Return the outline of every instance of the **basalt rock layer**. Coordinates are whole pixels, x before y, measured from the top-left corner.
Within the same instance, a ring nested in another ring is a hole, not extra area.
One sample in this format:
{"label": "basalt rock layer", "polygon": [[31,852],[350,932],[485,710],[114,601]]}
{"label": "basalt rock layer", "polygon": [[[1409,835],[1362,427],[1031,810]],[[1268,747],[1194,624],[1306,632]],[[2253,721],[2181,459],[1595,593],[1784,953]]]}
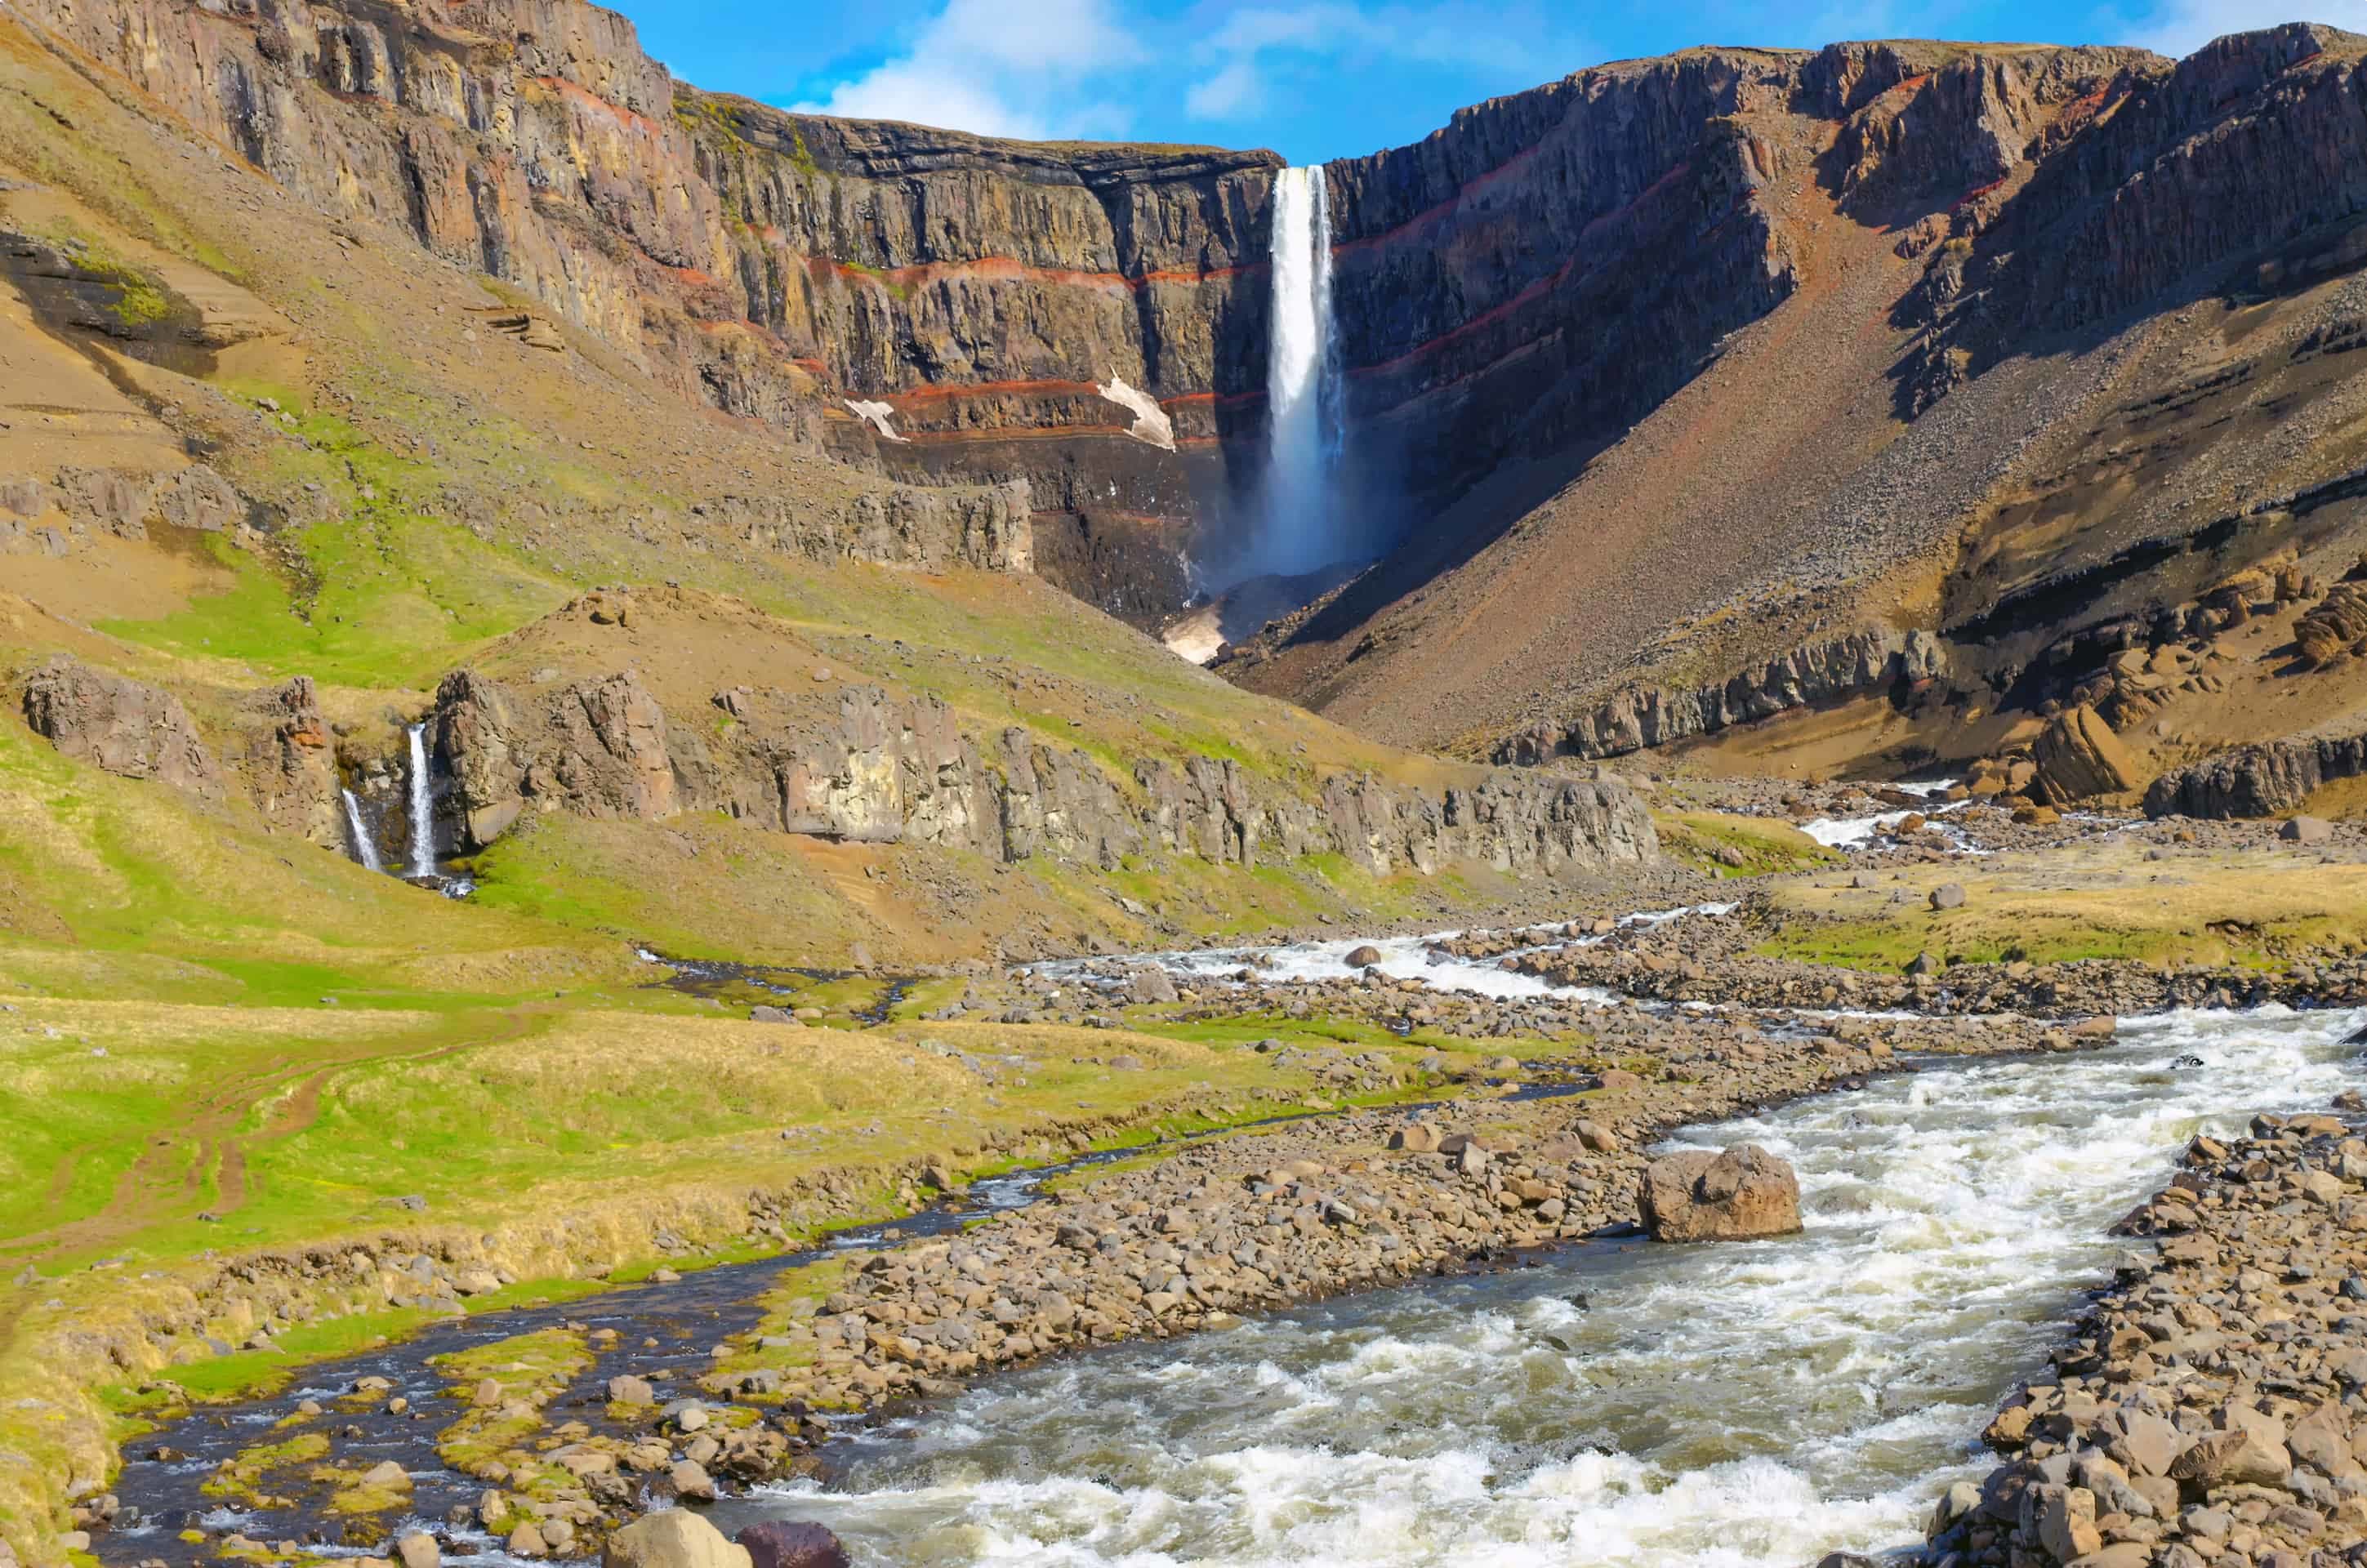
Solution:
{"label": "basalt rock layer", "polygon": [[[1880,743],[1954,761],[1988,716],[2045,717],[2229,580],[2284,561],[2337,579],[2367,532],[2354,423],[2367,389],[2359,368],[2367,49],[2356,36],[2299,24],[2223,39],[2180,62],[2135,51],[1889,44],[1837,46],[1813,55],[1704,51],[1607,68],[1468,112],[1424,145],[1334,169],[1352,405],[1378,429],[1405,411],[1433,410],[1400,432],[1416,491],[1457,496],[1369,573],[1229,657],[1220,670],[1388,739],[1504,759],[1615,754],[1885,693],[1916,697]],[[1777,664],[1834,641],[1836,626],[1914,627],[1950,650],[1935,703],[1912,682],[1830,682],[1805,704]],[[1625,243],[1675,191],[1728,171],[1651,244]],[[2317,666],[2355,638],[2339,604],[2309,629]],[[2230,703],[2211,722],[2247,739],[2275,723],[2277,709]],[[1479,311],[1425,315],[1458,268]],[[1574,305],[1595,287],[1642,303],[1643,319]],[[1390,252],[1403,225],[1433,236],[1435,258]],[[2142,766],[2157,740],[2108,712]],[[1566,193],[1578,231],[1546,209]]]}
{"label": "basalt rock layer", "polygon": [[2146,795],[2145,807],[2149,817],[2181,816],[2207,818],[2262,818],[2292,810],[2326,784],[2367,773],[2367,737],[2352,736],[2285,740],[2233,749],[2156,778]]}
{"label": "basalt rock layer", "polygon": [[463,848],[490,844],[529,812],[561,811],[597,818],[657,821],[686,810],[715,809],[775,830],[862,843],[903,843],[967,851],[1009,863],[1044,855],[1115,868],[1130,856],[1179,854],[1246,868],[1316,852],[1339,853],[1372,874],[1433,873],[1466,861],[1517,874],[1549,874],[1656,860],[1659,841],[1643,802],[1623,783],[1503,772],[1436,793],[1387,783],[1368,774],[1333,773],[1311,798],[1255,778],[1231,758],[1139,759],[1120,781],[1082,749],[1056,747],[1017,726],[985,738],[964,734],[953,711],[934,695],[900,696],[874,684],[849,686],[824,718],[758,693],[719,694],[737,722],[717,740],[664,709],[629,671],[528,694],[464,669],[442,682],[433,718],[435,768],[449,780],[442,807]]}
{"label": "basalt rock layer", "polygon": [[1951,667],[1946,645],[1928,632],[1876,627],[1793,651],[1719,684],[1688,691],[1640,686],[1621,691],[1596,711],[1560,729],[1548,726],[1508,739],[1495,748],[1496,761],[1534,764],[1556,756],[1602,758],[1658,747],[1795,709],[1904,687],[1910,689],[1946,676]]}

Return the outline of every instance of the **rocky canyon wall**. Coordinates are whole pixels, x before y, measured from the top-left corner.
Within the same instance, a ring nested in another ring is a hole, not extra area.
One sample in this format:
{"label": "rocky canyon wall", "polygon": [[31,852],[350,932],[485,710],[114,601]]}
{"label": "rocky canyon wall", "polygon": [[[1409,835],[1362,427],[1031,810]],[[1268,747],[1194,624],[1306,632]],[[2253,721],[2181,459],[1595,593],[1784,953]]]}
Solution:
{"label": "rocky canyon wall", "polygon": [[719,810],[771,829],[856,842],[901,843],[968,851],[1010,863],[1046,856],[1115,869],[1129,857],[1179,855],[1244,868],[1285,862],[1311,852],[1338,853],[1371,874],[1433,873],[1466,862],[1523,876],[1656,860],[1658,839],[1643,802],[1623,783],[1503,772],[1437,792],[1395,784],[1368,774],[1331,774],[1311,796],[1282,788],[1224,757],[1142,758],[1120,779],[1080,748],[1054,746],[1024,727],[973,737],[941,700],[865,685],[848,688],[827,720],[798,716],[775,694],[727,691],[714,699],[736,721],[715,739],[663,707],[629,671],[531,693],[461,670],[439,686],[432,722],[436,769],[450,779],[441,809],[459,848],[480,848],[535,812],[561,811],[602,819],[656,820],[687,810]]}

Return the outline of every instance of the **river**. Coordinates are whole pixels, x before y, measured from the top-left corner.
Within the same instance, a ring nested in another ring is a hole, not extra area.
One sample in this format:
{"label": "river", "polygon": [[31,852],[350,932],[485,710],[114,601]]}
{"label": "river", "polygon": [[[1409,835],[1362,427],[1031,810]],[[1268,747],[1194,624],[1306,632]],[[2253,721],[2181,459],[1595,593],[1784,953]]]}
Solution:
{"label": "river", "polygon": [[1255,1565],[1811,1563],[1829,1551],[1915,1546],[1934,1495],[1950,1480],[1976,1474],[1976,1438],[1999,1396],[2041,1360],[2082,1292],[2106,1279],[2120,1250],[2109,1224],[2168,1176],[2175,1153],[2199,1127],[2232,1127],[2257,1110],[2319,1109],[2351,1079],[2353,1013],[2266,1011],[2133,1020],[2112,1047],[2085,1055],[1945,1065],[1687,1134],[1685,1145],[1757,1142],[1793,1161],[1803,1180],[1806,1231],[1785,1240],[1682,1247],[1603,1242],[1557,1254],[1541,1269],[1376,1291],[1175,1342],[1122,1346],[993,1379],[934,1409],[883,1425],[840,1447],[832,1475],[725,1505],[717,1521],[731,1530],[758,1515],[820,1519],[871,1564]]}

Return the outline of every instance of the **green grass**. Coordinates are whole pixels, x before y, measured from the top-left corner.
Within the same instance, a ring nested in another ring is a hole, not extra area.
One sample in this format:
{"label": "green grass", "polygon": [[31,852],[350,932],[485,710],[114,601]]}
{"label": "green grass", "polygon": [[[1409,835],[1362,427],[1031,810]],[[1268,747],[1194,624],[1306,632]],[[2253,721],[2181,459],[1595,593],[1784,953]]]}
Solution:
{"label": "green grass", "polygon": [[1793,873],[1840,863],[1844,858],[1785,822],[1697,810],[1654,812],[1654,819],[1664,852],[1684,863],[1717,877],[1746,877]]}
{"label": "green grass", "polygon": [[[303,674],[364,689],[430,686],[469,649],[558,607],[575,588],[434,513],[442,482],[434,466],[389,452],[343,419],[315,412],[299,414],[293,427],[308,445],[282,447],[271,478],[290,491],[305,483],[318,484],[335,514],[280,536],[276,567],[213,535],[200,545],[230,576],[231,585],[161,619],[109,621],[102,629],[132,641],[178,654],[238,660],[273,675]],[[266,394],[258,385],[248,395],[294,398],[285,388]]]}
{"label": "green grass", "polygon": [[345,1006],[442,1010],[639,977],[624,946],[429,896],[311,845],[277,839],[161,786],[114,777],[60,757],[13,720],[0,720],[0,988],[45,995],[316,1008],[330,995]]}

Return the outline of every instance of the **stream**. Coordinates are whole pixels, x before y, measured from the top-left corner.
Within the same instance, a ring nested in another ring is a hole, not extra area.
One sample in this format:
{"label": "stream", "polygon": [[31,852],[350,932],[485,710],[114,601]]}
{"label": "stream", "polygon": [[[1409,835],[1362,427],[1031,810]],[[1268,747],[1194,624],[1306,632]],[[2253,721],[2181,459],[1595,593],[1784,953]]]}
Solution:
{"label": "stream", "polygon": [[763,1516],[817,1519],[839,1532],[863,1564],[1249,1565],[1809,1563],[1829,1551],[1913,1547],[1936,1492],[1977,1472],[1976,1437],[2016,1377],[2038,1367],[2067,1316],[2123,1250],[2107,1227],[2167,1177],[2174,1153],[2201,1126],[2235,1127],[2255,1111],[2320,1108],[2352,1078],[2354,1013],[2268,1010],[2131,1020],[2113,1046],[2090,1054],[1945,1065],[1689,1133],[1680,1145],[1757,1142],[1793,1161],[1802,1178],[1806,1234],[1773,1241],[1675,1247],[1632,1242],[1573,1247],[1530,1270],[1421,1283],[1340,1299],[1183,1341],[1111,1348],[992,1379],[937,1407],[886,1423],[837,1446],[830,1473],[719,1506],[727,1532]]}

